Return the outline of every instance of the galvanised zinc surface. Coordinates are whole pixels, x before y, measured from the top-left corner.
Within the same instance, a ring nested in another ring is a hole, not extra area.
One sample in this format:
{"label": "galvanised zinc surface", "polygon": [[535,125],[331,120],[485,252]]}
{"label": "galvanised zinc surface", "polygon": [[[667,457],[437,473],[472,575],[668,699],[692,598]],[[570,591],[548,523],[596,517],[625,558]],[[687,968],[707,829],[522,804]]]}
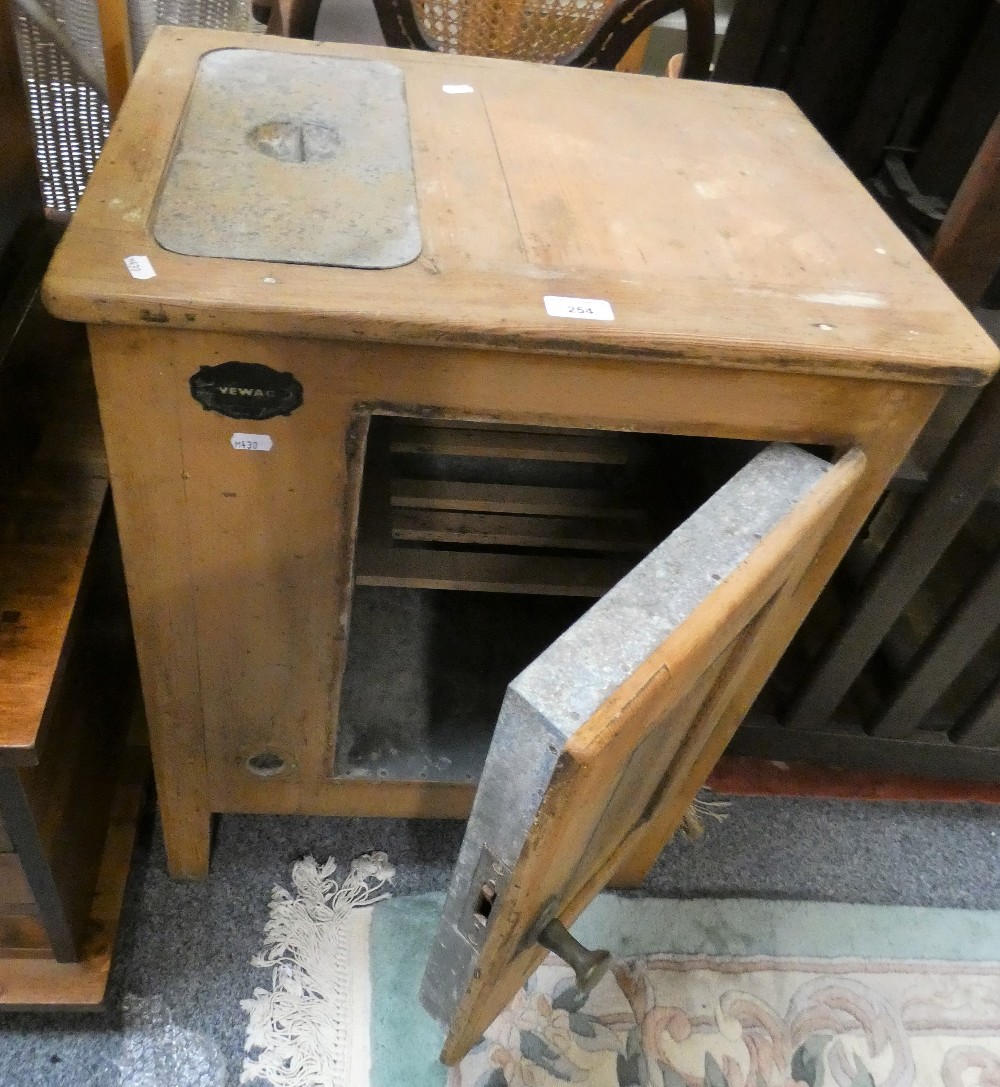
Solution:
{"label": "galvanised zinc surface", "polygon": [[412,262],[422,250],[403,74],[395,65],[380,61],[275,53],[260,50],[222,49],[209,52],[201,59],[155,211],[153,230],[157,243],[176,254],[368,269],[394,268]]}
{"label": "galvanised zinc surface", "polygon": [[831,466],[794,445],[774,444],[763,450],[520,674],[508,687],[421,989],[421,1002],[440,1022],[448,1024],[471,979],[486,930],[470,923],[485,856],[490,860],[489,877],[496,887],[496,907],[502,906],[510,876],[529,835],[539,805],[567,741],[714,589],[745,562],[759,542],[804,498]]}

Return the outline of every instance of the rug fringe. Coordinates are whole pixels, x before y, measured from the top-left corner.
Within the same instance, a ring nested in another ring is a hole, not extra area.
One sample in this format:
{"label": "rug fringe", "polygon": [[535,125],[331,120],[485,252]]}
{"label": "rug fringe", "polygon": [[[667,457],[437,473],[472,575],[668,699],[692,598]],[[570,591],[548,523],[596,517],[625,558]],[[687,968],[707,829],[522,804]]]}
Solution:
{"label": "rug fringe", "polygon": [[262,1079],[278,1087],[347,1087],[347,1072],[344,1059],[350,977],[345,923],[352,910],[373,905],[391,896],[385,887],[395,873],[385,853],[375,852],[355,859],[340,886],[332,879],[338,865],[331,859],[320,866],[311,855],[295,863],[291,876],[297,896],[277,885],[273,888],[263,952],[250,960],[255,967],[271,970],[271,989],[255,988],[253,998],[240,1001],[249,1018],[244,1049],[260,1051],[244,1060],[240,1084]]}
{"label": "rug fringe", "polygon": [[702,788],[699,792],[683,817],[680,828],[681,833],[690,840],[694,841],[702,837],[706,831],[705,820],[710,819],[721,822],[729,818],[728,810],[733,803],[728,800],[710,799],[711,793],[707,788]]}

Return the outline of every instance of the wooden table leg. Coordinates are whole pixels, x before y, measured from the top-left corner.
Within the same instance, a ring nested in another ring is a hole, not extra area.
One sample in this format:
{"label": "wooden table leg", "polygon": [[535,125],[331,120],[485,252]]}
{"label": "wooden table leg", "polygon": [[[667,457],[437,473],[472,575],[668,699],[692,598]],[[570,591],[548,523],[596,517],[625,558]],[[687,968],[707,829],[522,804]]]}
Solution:
{"label": "wooden table leg", "polygon": [[312,39],[315,31],[321,0],[272,0],[268,22],[267,34],[293,38]]}
{"label": "wooden table leg", "polygon": [[108,105],[112,118],[116,117],[131,80],[133,71],[132,50],[127,4],[122,0],[98,0],[98,11],[107,84]]}

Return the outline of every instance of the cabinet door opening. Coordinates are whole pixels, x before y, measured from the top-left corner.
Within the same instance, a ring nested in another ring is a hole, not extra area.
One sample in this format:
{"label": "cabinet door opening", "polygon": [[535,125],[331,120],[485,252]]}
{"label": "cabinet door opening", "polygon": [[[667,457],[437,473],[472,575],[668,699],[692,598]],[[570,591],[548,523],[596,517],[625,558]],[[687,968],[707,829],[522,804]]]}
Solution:
{"label": "cabinet door opening", "polygon": [[761,448],[756,442],[644,434],[626,434],[376,417],[371,419],[363,470],[347,657],[341,688],[332,775],[336,778],[474,785],[478,781],[507,684]]}

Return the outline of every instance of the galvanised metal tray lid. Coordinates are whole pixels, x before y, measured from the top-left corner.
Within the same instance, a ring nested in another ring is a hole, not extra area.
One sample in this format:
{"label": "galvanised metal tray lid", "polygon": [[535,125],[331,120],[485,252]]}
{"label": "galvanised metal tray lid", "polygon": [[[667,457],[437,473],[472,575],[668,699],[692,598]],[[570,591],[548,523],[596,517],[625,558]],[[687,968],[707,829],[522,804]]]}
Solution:
{"label": "galvanised metal tray lid", "polygon": [[154,212],[153,232],[158,244],[171,251],[186,255],[369,269],[395,268],[410,263],[420,254],[421,242],[404,80],[401,70],[387,62],[240,49],[219,49],[206,54],[200,63]]}

